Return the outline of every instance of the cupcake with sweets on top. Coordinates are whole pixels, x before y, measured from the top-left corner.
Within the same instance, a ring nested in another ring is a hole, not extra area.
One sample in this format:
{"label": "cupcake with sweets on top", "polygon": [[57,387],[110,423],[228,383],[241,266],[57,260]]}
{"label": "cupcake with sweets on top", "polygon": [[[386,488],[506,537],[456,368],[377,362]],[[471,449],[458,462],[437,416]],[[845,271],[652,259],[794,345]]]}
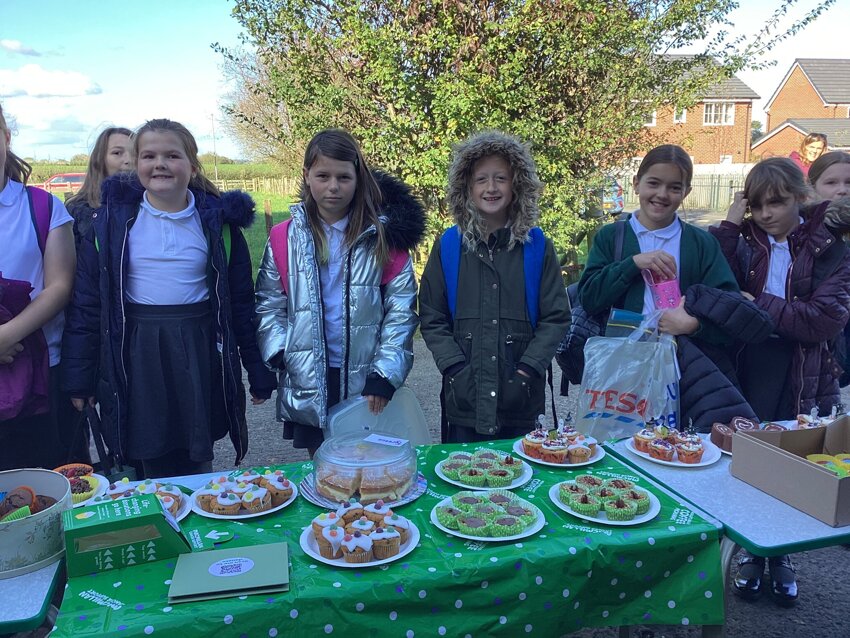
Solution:
{"label": "cupcake with sweets on top", "polygon": [[373,558],[373,553],[372,549],[373,545],[371,538],[357,531],[352,534],[346,534],[341,543],[341,548],[343,559],[348,563],[355,563],[359,564],[371,562]]}
{"label": "cupcake with sweets on top", "polygon": [[375,521],[371,520],[364,515],[357,520],[346,525],[345,529],[346,533],[351,534],[355,532],[360,532],[361,534],[368,535],[373,531],[376,526]]}
{"label": "cupcake with sweets on top", "polygon": [[400,515],[391,512],[382,520],[382,526],[386,528],[391,527],[396,529],[400,533],[402,545],[409,540],[411,523],[408,519]]}
{"label": "cupcake with sweets on top", "polygon": [[401,540],[401,536],[397,529],[390,527],[377,527],[371,535],[373,556],[377,560],[383,560],[398,555],[400,548]]}

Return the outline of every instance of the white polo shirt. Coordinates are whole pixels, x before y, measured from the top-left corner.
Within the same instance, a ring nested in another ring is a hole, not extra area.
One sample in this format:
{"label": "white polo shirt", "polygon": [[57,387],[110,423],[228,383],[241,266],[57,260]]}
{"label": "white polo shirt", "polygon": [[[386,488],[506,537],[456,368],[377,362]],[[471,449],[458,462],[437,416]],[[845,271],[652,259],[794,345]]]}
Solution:
{"label": "white polo shirt", "polygon": [[344,318],[343,313],[343,291],[344,261],[347,251],[345,243],[345,234],[349,222],[348,215],[331,226],[320,219],[327,241],[329,254],[328,263],[320,265],[319,271],[322,290],[322,298],[324,313],[324,327],[329,367],[341,367],[342,363]]}
{"label": "white polo shirt", "polygon": [[[0,271],[4,278],[29,281],[33,287],[30,296],[32,300],[39,295],[44,287],[44,274],[43,259],[29,209],[28,197],[24,187],[21,183],[10,180],[0,193],[0,252]],[[45,324],[42,329],[48,346],[50,367],[55,366],[60,362],[61,339],[64,326],[64,309]],[[53,208],[49,227],[50,231],[73,221],[62,201],[53,195]]]}

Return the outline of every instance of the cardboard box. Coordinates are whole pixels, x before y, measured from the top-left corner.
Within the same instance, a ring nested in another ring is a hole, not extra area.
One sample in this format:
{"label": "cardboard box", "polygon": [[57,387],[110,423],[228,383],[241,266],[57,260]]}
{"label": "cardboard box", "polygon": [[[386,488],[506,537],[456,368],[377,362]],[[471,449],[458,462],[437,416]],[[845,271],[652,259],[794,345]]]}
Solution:
{"label": "cardboard box", "polygon": [[155,495],[141,495],[93,505],[63,512],[67,570],[69,576],[76,576],[146,563],[172,557],[191,551],[190,545],[181,532],[178,524],[164,512]]}
{"label": "cardboard box", "polygon": [[838,527],[850,524],[850,476],[842,478],[822,467],[805,459],[807,455],[820,453],[832,455],[850,452],[850,417],[844,416],[834,421],[826,427],[778,432],[769,431],[739,432],[733,436],[731,471],[732,475],[833,527]]}

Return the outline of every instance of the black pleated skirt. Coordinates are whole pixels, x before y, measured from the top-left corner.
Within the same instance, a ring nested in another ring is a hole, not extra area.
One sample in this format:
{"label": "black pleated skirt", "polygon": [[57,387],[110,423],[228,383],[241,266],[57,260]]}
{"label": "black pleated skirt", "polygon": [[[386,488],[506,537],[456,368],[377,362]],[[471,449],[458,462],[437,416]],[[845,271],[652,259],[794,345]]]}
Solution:
{"label": "black pleated skirt", "polygon": [[209,301],[184,305],[152,305],[126,304],[125,309],[127,323],[125,350],[128,380],[128,402],[127,451],[130,458],[142,460],[156,458],[177,450],[186,450],[192,462],[213,460],[213,443],[227,434],[228,428],[224,397],[221,361],[217,348],[217,335]]}

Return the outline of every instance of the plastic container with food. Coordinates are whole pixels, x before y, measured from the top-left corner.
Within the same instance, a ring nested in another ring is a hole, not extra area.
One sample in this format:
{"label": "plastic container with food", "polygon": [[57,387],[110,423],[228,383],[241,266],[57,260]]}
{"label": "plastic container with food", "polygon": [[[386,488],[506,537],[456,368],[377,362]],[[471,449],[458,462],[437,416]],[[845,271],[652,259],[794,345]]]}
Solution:
{"label": "plastic container with food", "polygon": [[348,434],[331,438],[324,441],[314,456],[314,486],[319,495],[337,502],[345,501],[354,498],[366,505],[380,500],[390,502],[399,500],[415,484],[417,477],[416,454],[409,441],[397,438],[390,434],[375,431]]}

